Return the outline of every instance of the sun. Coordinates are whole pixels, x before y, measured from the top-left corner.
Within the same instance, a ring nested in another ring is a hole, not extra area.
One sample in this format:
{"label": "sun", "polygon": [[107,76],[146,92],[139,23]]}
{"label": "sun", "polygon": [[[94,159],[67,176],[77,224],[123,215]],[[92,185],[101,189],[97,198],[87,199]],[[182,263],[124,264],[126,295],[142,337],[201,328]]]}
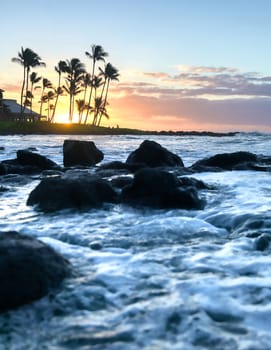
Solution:
{"label": "sun", "polygon": [[57,114],[55,118],[55,122],[57,123],[61,123],[70,124],[70,121],[67,114]]}

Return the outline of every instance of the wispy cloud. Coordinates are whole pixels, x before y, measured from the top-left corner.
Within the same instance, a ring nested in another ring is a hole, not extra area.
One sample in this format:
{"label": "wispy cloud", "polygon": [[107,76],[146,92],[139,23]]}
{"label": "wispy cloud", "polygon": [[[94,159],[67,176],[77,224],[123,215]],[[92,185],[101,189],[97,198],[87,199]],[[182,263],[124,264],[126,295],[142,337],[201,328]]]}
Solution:
{"label": "wispy cloud", "polygon": [[161,125],[162,120],[172,123],[175,121],[175,129],[190,129],[192,125],[201,129],[205,126],[214,129],[222,129],[229,128],[229,125],[244,130],[255,130],[255,124],[260,129],[271,130],[271,77],[262,75],[256,72],[241,72],[237,69],[229,67],[177,66],[175,74],[170,75],[165,72],[145,72],[141,74],[142,80],[135,83],[131,80],[118,84],[115,89],[122,94],[113,98],[111,102],[113,108],[117,110],[119,115],[125,110],[125,118],[131,122],[136,119],[140,122],[149,123],[155,128],[155,123]]}

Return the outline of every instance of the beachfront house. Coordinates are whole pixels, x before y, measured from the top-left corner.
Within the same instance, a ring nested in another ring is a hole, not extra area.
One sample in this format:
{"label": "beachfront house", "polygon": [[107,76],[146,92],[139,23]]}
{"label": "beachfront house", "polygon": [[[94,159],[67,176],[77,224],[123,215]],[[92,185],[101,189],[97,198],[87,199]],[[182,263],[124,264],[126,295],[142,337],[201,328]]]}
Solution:
{"label": "beachfront house", "polygon": [[23,114],[21,114],[21,105],[17,103],[18,102],[14,99],[5,99],[3,98],[3,94],[4,90],[0,89],[0,120],[11,121],[25,121],[32,122],[40,120],[40,116],[39,114],[35,112],[30,110],[29,108],[25,108]]}

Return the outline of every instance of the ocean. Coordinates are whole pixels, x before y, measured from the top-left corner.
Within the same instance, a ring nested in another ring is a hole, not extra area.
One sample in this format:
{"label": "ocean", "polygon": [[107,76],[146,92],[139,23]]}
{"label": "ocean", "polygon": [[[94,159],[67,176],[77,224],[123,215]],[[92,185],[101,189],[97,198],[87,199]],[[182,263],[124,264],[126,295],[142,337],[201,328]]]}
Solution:
{"label": "ocean", "polygon": [[[62,350],[66,349],[145,350],[213,349],[220,350],[271,350],[271,246],[263,250],[257,248],[258,237],[271,237],[271,174],[267,171],[226,171],[196,173],[191,176],[212,185],[212,189],[201,191],[200,196],[208,202],[203,210],[171,210],[137,209],[121,204],[110,204],[103,208],[86,211],[65,210],[53,213],[44,213],[26,205],[28,195],[40,181],[40,177],[0,176],[0,185],[9,189],[0,193],[0,231],[14,230],[36,237],[50,245],[73,264],[74,275],[64,281],[60,288],[49,295],[33,303],[0,315],[0,350]],[[180,156],[187,167],[196,161],[219,153],[245,151],[271,156],[271,134],[241,133],[231,137],[189,136],[88,136],[48,135],[0,136],[0,161],[15,158],[17,149],[32,149],[62,165],[63,161],[62,146],[65,139],[91,140],[105,153],[103,163],[116,160],[125,161],[130,152],[136,149],[144,139],[153,140]]]}

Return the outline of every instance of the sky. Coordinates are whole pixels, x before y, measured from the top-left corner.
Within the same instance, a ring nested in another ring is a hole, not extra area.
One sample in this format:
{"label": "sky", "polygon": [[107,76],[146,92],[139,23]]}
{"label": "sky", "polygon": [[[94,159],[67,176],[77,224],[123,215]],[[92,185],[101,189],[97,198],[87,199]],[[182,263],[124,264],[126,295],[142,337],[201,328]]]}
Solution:
{"label": "sky", "polygon": [[[256,131],[271,132],[271,0],[105,0],[101,1],[85,0],[45,0],[10,0],[1,2],[0,41],[0,88],[5,90],[4,98],[15,98],[20,101],[20,88],[22,81],[22,67],[10,61],[12,57],[16,57],[22,46],[34,50],[46,64],[46,68],[40,68],[36,71],[56,84],[57,78],[54,68],[58,61],[78,57],[90,71],[92,62],[85,56],[85,51],[90,51],[93,44],[102,45],[105,51],[109,53],[108,61],[118,68],[120,74],[119,81],[111,83],[108,101],[109,120],[103,119],[103,125],[113,127],[117,126],[150,130],[200,130],[223,131]],[[68,110],[67,99],[63,98],[58,113],[59,121],[67,118]]]}

